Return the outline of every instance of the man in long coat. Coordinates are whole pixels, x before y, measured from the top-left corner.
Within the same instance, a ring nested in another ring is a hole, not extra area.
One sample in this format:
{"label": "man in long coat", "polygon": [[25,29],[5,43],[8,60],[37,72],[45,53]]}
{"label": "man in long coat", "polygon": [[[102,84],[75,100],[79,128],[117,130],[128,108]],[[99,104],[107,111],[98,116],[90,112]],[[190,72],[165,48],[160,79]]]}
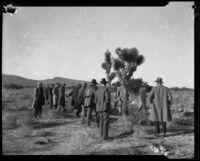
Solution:
{"label": "man in long coat", "polygon": [[[79,107],[77,111],[77,114],[78,116],[81,111],[82,111],[82,112],[85,116],[84,102],[84,98],[85,90],[87,86],[87,83],[84,83],[79,90],[78,95],[78,99]],[[82,122],[84,118],[84,117],[82,114],[81,118],[82,116]]]}
{"label": "man in long coat", "polygon": [[54,85],[53,82],[49,88],[48,93],[48,98],[50,106],[50,109],[53,109],[53,91]]}
{"label": "man in long coat", "polygon": [[147,92],[145,87],[144,84],[140,87],[139,92],[139,105],[138,103],[140,111],[140,112],[142,116],[142,119],[138,122],[142,123],[143,121],[147,121],[147,108],[146,104]]}
{"label": "man in long coat", "polygon": [[100,128],[99,126],[100,135],[104,140],[108,139],[109,120],[110,110],[111,110],[110,103],[111,100],[110,96],[110,92],[108,88],[109,87],[106,87],[107,82],[104,77],[100,82],[101,84],[100,88],[99,86],[96,92],[96,111],[97,111],[100,118]]}
{"label": "man in long coat", "polygon": [[96,104],[95,99],[96,101],[95,97],[96,93],[95,95],[97,88],[97,83],[95,79],[92,79],[90,86],[85,90],[85,95],[84,93],[85,98],[84,103],[84,107],[87,108],[87,123],[89,127],[90,125],[92,116],[92,112],[94,111],[96,115],[96,122],[98,127],[99,125],[99,117],[96,111]]}
{"label": "man in long coat", "polygon": [[55,111],[57,109],[59,96],[59,85],[57,82],[53,89],[52,94],[53,92],[53,104]]}
{"label": "man in long coat", "polygon": [[58,103],[61,108],[62,106],[62,110],[65,111],[66,111],[65,106],[65,83],[63,84],[62,85],[59,89],[59,98]]}
{"label": "man in long coat", "polygon": [[40,119],[42,114],[42,107],[45,103],[44,95],[43,91],[42,84],[43,83],[39,82],[38,81],[37,86],[38,87],[34,88],[34,96],[32,108],[34,108],[34,116],[36,119]]}
{"label": "man in long coat", "polygon": [[154,82],[157,82],[157,86],[152,89],[148,98],[148,99],[151,104],[151,112],[149,117],[149,121],[150,120],[155,122],[155,129],[156,131],[155,136],[157,136],[158,138],[160,131],[159,124],[161,121],[163,128],[163,135],[165,138],[166,134],[166,122],[171,121],[172,119],[170,108],[172,101],[172,96],[170,92],[169,88],[166,87],[162,85],[162,78],[156,78],[158,79]]}

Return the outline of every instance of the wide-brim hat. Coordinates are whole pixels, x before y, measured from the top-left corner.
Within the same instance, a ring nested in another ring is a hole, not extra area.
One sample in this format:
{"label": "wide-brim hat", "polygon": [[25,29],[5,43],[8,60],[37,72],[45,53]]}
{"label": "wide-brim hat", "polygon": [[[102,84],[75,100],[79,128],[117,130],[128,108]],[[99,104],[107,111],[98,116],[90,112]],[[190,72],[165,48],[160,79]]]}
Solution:
{"label": "wide-brim hat", "polygon": [[163,78],[159,77],[154,81],[158,83],[163,83],[162,79]]}
{"label": "wide-brim hat", "polygon": [[102,78],[100,82],[101,84],[105,84],[108,83],[105,78]]}
{"label": "wide-brim hat", "polygon": [[92,79],[91,83],[94,84],[98,84],[96,80],[97,79]]}

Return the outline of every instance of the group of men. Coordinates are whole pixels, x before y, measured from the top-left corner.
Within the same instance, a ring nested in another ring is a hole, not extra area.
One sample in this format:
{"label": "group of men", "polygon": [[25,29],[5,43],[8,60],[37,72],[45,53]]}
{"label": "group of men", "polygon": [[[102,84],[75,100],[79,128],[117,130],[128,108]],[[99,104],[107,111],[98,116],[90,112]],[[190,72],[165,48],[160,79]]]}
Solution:
{"label": "group of men", "polygon": [[92,116],[92,112],[94,112],[96,117],[96,122],[97,126],[100,130],[100,134],[104,140],[108,138],[109,116],[110,114],[110,100],[111,100],[110,96],[110,92],[108,87],[107,84],[108,83],[105,78],[102,78],[102,79],[99,86],[97,86],[98,82],[94,79],[93,78],[88,87],[86,83],[85,83],[81,86],[80,84],[78,87],[74,87],[73,91],[72,91],[67,95],[69,96],[67,97],[72,96],[72,101],[71,103],[77,111],[76,114],[78,117],[81,112],[81,122],[83,125],[86,116],[87,118],[87,125],[90,126],[91,124]]}
{"label": "group of men", "polygon": [[52,84],[47,84],[47,86],[43,87],[43,85],[40,81],[39,83],[38,81],[36,89],[35,87],[34,90],[34,96],[32,108],[36,109],[35,110],[34,112],[34,116],[36,119],[40,119],[42,115],[42,106],[46,104],[48,105],[48,104],[50,105],[50,109],[55,109],[53,110],[59,109],[63,109],[61,110],[66,111],[65,106],[65,84],[60,85],[62,84],[56,83],[55,86],[52,82]]}
{"label": "group of men", "polygon": [[[102,78],[99,86],[95,79],[93,79],[88,86],[85,82],[83,85],[79,84],[79,85],[73,88],[73,90],[66,96],[68,97],[72,96],[72,100],[71,104],[76,110],[76,114],[78,117],[81,112],[81,119],[82,125],[87,116],[87,125],[90,126],[92,118],[92,112],[94,111],[96,118],[96,122],[98,129],[99,127],[100,135],[104,140],[108,139],[109,118],[111,111],[111,92],[108,87],[108,83],[105,78]],[[155,125],[155,136],[159,136],[160,131],[159,124],[161,123],[163,127],[163,136],[166,136],[166,122],[173,120],[171,116],[170,108],[172,101],[172,96],[168,88],[162,85],[162,78],[157,78],[156,83],[158,84],[153,88],[150,93],[147,101],[149,101],[151,106],[151,112],[148,120],[154,121]],[[38,83],[36,88],[34,90],[34,97],[33,106],[35,110],[34,116],[38,119],[41,118],[42,107],[45,103],[45,98],[50,105],[50,108],[56,110],[58,105],[65,111],[65,84],[59,85],[59,83],[53,84],[50,86],[45,86],[44,91],[45,96],[44,98],[42,83]],[[140,107],[146,109],[146,91],[143,86],[140,91],[141,103]],[[122,104],[123,100],[121,96],[122,92],[121,93],[119,87],[116,93],[117,97],[114,100],[114,109],[116,108],[116,104]],[[122,112],[121,108],[118,108],[119,112]]]}

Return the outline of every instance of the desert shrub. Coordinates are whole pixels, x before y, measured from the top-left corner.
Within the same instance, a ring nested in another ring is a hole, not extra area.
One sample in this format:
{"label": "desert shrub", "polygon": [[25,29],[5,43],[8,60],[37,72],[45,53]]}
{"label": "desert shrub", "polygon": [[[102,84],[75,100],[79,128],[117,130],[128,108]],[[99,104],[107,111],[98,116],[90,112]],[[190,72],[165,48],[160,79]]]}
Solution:
{"label": "desert shrub", "polygon": [[23,86],[15,84],[8,84],[1,86],[7,89],[18,89],[23,88]]}
{"label": "desert shrub", "polygon": [[152,86],[148,85],[148,83],[143,81],[142,78],[138,78],[140,79],[130,79],[129,81],[128,88],[129,92],[135,95],[138,95],[139,93],[139,89],[143,86],[146,88],[147,92],[150,92],[152,88]]}
{"label": "desert shrub", "polygon": [[5,129],[12,129],[17,127],[18,125],[17,126],[17,121],[18,117],[17,114],[12,113],[5,110],[2,112],[2,127]]}

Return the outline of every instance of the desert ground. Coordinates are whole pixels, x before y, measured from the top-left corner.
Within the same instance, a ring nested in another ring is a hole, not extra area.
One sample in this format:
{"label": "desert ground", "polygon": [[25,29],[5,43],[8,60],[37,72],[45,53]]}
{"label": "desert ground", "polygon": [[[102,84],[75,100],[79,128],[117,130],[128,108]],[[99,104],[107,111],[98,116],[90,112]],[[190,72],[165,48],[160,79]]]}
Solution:
{"label": "desert ground", "polygon": [[[31,109],[33,88],[11,89],[6,89],[2,88],[2,133],[3,155],[83,155],[164,155],[170,158],[194,158],[194,115],[193,111],[194,107],[194,91],[172,91],[173,97],[172,116],[174,120],[167,125],[167,137],[164,138],[161,136],[157,138],[154,135],[154,126],[151,124],[140,123],[136,122],[133,127],[133,132],[126,133],[124,128],[122,116],[118,115],[111,115],[110,120],[109,139],[105,141],[100,138],[95,122],[95,116],[94,118],[91,127],[87,127],[86,124],[82,125],[80,124],[80,120],[70,108],[70,100],[66,100],[66,106],[67,112],[49,110],[48,105],[43,107],[43,117],[40,121],[33,118],[33,109]],[[165,148],[165,152],[154,149],[151,147],[157,147],[161,146]]]}

